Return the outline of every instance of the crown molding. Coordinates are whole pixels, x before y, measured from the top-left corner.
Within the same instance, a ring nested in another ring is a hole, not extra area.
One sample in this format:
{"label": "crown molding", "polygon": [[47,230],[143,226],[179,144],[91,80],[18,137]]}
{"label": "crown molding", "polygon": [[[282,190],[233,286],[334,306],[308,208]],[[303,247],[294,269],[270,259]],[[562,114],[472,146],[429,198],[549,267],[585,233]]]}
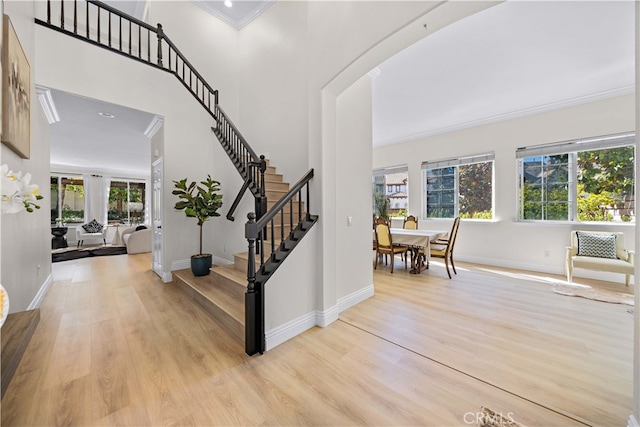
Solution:
{"label": "crown molding", "polygon": [[369,77],[373,80],[380,76],[381,74],[381,70],[379,67],[375,67],[367,73]]}
{"label": "crown molding", "polygon": [[255,9],[240,19],[237,20],[232,18],[228,15],[210,6],[208,1],[202,0],[191,0],[198,6],[237,30],[241,29],[247,25],[263,13],[277,1],[275,0],[262,0]]}
{"label": "crown molding", "polygon": [[164,120],[162,117],[155,115],[147,128],[144,132],[144,134],[147,138],[151,139],[157,132],[162,126],[164,122]]}
{"label": "crown molding", "polygon": [[619,96],[627,95],[635,93],[635,85],[630,85],[619,88],[551,103],[493,116],[442,127],[433,129],[427,131],[381,141],[374,141],[374,148],[403,143],[405,143],[432,136],[439,135],[470,128],[533,115],[588,103],[595,102]]}
{"label": "crown molding", "polygon": [[238,21],[237,29],[239,30],[251,22],[263,13],[277,1],[275,0],[263,0],[251,13],[247,15],[243,18]]}
{"label": "crown molding", "polygon": [[51,91],[47,88],[40,86],[36,85],[36,94],[45,115],[49,124],[60,122],[60,118],[57,111],[56,107],[51,95]]}

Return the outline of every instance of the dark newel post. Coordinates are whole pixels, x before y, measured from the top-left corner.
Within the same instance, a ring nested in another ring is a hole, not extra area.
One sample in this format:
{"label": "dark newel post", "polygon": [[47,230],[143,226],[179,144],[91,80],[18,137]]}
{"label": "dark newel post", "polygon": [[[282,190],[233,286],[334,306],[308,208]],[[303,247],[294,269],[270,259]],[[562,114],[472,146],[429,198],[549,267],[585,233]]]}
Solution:
{"label": "dark newel post", "polygon": [[47,23],[50,24],[51,24],[51,1],[49,0],[47,0]]}
{"label": "dark newel post", "polygon": [[74,33],[77,34],[77,0],[74,0]]}
{"label": "dark newel post", "polygon": [[85,21],[86,31],[86,38],[88,39],[90,38],[90,34],[89,27],[90,29],[89,20],[89,8],[90,4],[88,2],[86,5]]}
{"label": "dark newel post", "polygon": [[248,284],[245,296],[245,352],[250,356],[260,351],[259,347],[257,322],[259,297],[256,291],[255,250],[255,246],[257,238],[256,227],[256,214],[252,212],[248,214],[248,221],[245,227],[245,236],[248,241],[248,263],[247,274]]}
{"label": "dark newel post", "polygon": [[311,210],[310,201],[310,185],[308,181],[306,184],[306,219],[309,219],[310,214]]}
{"label": "dark newel post", "polygon": [[111,47],[112,35],[112,25],[111,18],[112,14],[110,11],[108,14],[108,46]]}
{"label": "dark newel post", "polygon": [[158,41],[157,52],[157,62],[159,66],[163,66],[162,55],[162,40],[164,36],[162,26],[159,22],[157,25],[157,37]]}
{"label": "dark newel post", "polygon": [[267,200],[264,175],[267,167],[266,164],[265,156],[261,154],[260,159],[260,204],[261,202],[259,215],[261,217],[266,214],[267,210]]}

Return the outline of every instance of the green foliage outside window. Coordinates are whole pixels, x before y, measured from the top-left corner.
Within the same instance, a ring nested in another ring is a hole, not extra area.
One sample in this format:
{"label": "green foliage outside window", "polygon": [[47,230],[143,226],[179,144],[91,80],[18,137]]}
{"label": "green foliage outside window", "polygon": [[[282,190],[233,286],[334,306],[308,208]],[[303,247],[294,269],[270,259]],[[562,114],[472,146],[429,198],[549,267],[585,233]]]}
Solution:
{"label": "green foliage outside window", "polygon": [[484,161],[483,162],[464,164],[456,166],[450,166],[442,168],[430,169],[426,171],[427,187],[427,209],[426,214],[427,218],[454,218],[457,214],[460,218],[481,219],[492,219],[493,187],[492,179],[493,173],[493,161]]}
{"label": "green foliage outside window", "polygon": [[486,219],[492,219],[492,162],[483,162],[466,165],[462,165],[458,167],[459,177],[459,214],[460,218]]}
{"label": "green foliage outside window", "polygon": [[521,171],[522,177],[522,187],[520,191],[522,218],[526,220],[555,220],[566,221],[571,220],[570,186],[575,185],[576,197],[575,215],[578,221],[614,221],[616,213],[620,221],[631,221],[634,207],[634,145],[614,148],[578,152],[575,158],[575,184],[571,183],[569,172],[571,160],[568,154],[524,158]]}
{"label": "green foliage outside window", "polygon": [[407,216],[407,210],[405,209],[399,209],[389,214],[389,217],[403,217],[403,218]]}
{"label": "green foliage outside window", "polygon": [[378,217],[386,218],[390,217],[388,213],[390,204],[388,199],[384,193],[378,192],[374,194],[374,202],[375,212]]}

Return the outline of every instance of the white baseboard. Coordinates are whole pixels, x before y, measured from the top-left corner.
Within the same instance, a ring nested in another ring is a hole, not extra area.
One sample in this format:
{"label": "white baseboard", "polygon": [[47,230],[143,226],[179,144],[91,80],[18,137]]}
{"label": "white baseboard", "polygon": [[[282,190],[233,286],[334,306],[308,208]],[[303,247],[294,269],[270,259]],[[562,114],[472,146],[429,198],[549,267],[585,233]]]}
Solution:
{"label": "white baseboard", "polygon": [[190,259],[185,259],[183,260],[172,261],[170,269],[172,271],[186,269],[191,268],[191,263]]}
{"label": "white baseboard", "polygon": [[267,351],[315,326],[325,327],[337,320],[339,313],[373,296],[374,294],[374,286],[370,285],[351,294],[340,299],[337,304],[325,310],[316,310],[299,317],[285,324],[266,332],[265,335]]}
{"label": "white baseboard", "polygon": [[321,310],[323,311],[317,310],[315,312],[315,325],[322,327],[325,327],[334,322],[338,320],[339,310],[338,304],[326,310]]}
{"label": "white baseboard", "polygon": [[316,311],[308,313],[292,321],[266,332],[265,331],[266,349],[267,351],[272,349],[286,341],[302,333],[307,330],[316,326]]}
{"label": "white baseboard", "polygon": [[[566,273],[563,267],[519,262],[507,261],[499,259],[468,256],[455,257],[456,261],[466,262],[488,266],[508,268],[564,276]],[[616,273],[601,272],[578,268],[575,268],[573,278],[583,278],[613,282],[620,282],[624,284],[624,274]],[[629,283],[634,284],[634,279],[632,275]]]}
{"label": "white baseboard", "polygon": [[367,299],[374,296],[374,285],[372,284],[355,292],[349,295],[338,300],[338,309],[340,313],[351,307],[354,306]]}
{"label": "white baseboard", "polygon": [[163,272],[161,278],[164,283],[169,283],[173,281],[173,276],[171,272]]}
{"label": "white baseboard", "polygon": [[517,262],[506,260],[490,258],[469,256],[461,257],[456,256],[455,261],[467,262],[482,265],[516,269],[550,274],[563,275],[565,274],[564,267],[560,268],[546,265],[544,266],[537,264]]}
{"label": "white baseboard", "polygon": [[630,415],[627,425],[627,427],[640,427],[640,424],[634,415]]}
{"label": "white baseboard", "polygon": [[32,310],[36,308],[40,307],[44,298],[48,292],[54,281],[53,274],[50,274],[46,279],[43,284],[40,288],[32,301],[26,310]]}

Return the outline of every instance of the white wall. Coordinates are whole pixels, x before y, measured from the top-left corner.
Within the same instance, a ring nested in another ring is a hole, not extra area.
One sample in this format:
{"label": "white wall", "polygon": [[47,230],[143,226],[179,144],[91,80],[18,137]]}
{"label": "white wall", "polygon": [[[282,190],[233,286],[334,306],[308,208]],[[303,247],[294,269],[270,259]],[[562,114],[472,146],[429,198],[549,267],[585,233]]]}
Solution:
{"label": "white wall", "polygon": [[[496,2],[285,2],[281,0],[239,34],[223,29],[215,19],[196,13],[188,2],[154,2],[151,9],[152,22],[161,21],[170,37],[205,76],[213,86],[221,89],[221,104],[258,151],[267,151],[276,165],[285,172],[285,179],[294,182],[304,170],[313,167],[316,173],[313,183],[312,212],[321,212],[320,222],[302,244],[316,248],[292,255],[300,264],[284,265],[273,278],[269,291],[287,293],[288,287],[303,283],[306,288],[287,294],[306,311],[314,306],[324,314],[336,307],[339,296],[348,295],[351,287],[336,289],[360,271],[348,271],[335,258],[337,248],[350,246],[349,233],[343,233],[337,219],[354,208],[335,194],[336,183],[353,178],[349,164],[340,163],[337,145],[339,117],[337,103],[340,94],[376,65],[415,41],[452,22],[491,5]],[[208,125],[206,118],[192,108],[193,101],[176,89],[177,82],[141,70],[126,61],[116,61],[108,53],[98,54],[96,48],[74,43],[43,28],[38,39],[39,83],[53,87],[157,113],[165,117],[165,181],[210,171],[222,182],[227,208],[240,185],[239,179],[218,147],[193,154],[206,138],[206,132],[194,129],[194,123]],[[193,252],[196,229],[168,207],[165,201],[165,235],[166,261],[181,260]],[[298,314],[295,304],[278,305],[273,311],[268,298],[268,329],[274,329]],[[205,226],[205,232],[212,236],[241,234],[243,221],[232,223],[217,218],[213,227]],[[214,254],[229,260],[232,252],[216,243],[213,249]],[[370,217],[369,201],[360,211],[353,213],[354,218]],[[511,241],[514,234],[500,228],[500,244]],[[286,269],[301,270],[302,276],[290,280]],[[252,209],[247,196],[240,212]],[[480,225],[467,228],[470,237]],[[111,82],[119,76],[123,88]],[[368,244],[360,250],[369,255]],[[429,31],[424,30],[423,23],[429,23]],[[164,193],[170,199],[170,187]],[[167,106],[166,97],[174,101]],[[502,227],[500,221],[491,227]]]}
{"label": "white wall", "polygon": [[[213,120],[173,75],[149,67],[108,51],[39,26],[36,26],[36,81],[41,85],[153,113],[164,117],[164,144],[159,149],[164,159],[164,225],[163,229],[164,249],[163,266],[167,272],[177,261],[186,260],[198,250],[198,228],[194,220],[185,217],[184,213],[173,209],[172,181],[186,177],[192,180],[202,180],[209,173],[222,182],[226,202],[230,196],[224,190],[225,181],[214,165],[214,156],[226,157],[212,133]],[[216,226],[222,226],[214,221],[205,225],[205,251],[216,252],[213,238]],[[210,51],[223,63],[225,57],[233,58],[234,53],[233,46],[217,46]],[[172,2],[154,4],[154,11],[158,11],[162,6],[175,7]],[[217,28],[223,35],[229,31],[222,23]],[[180,41],[172,37],[173,42],[181,48]],[[183,44],[188,44],[194,40],[187,40]],[[231,96],[230,104],[234,104]]]}
{"label": "white wall", "polygon": [[51,258],[50,251],[51,245],[49,199],[48,195],[49,181],[49,159],[48,126],[36,96],[33,74],[35,66],[33,19],[33,4],[29,2],[4,1],[4,12],[8,14],[31,66],[31,150],[30,159],[22,159],[3,144],[0,157],[3,163],[7,163],[11,170],[32,173],[31,183],[36,184],[45,198],[38,203],[42,208],[32,213],[21,212],[17,214],[2,215],[1,264],[1,282],[10,297],[10,313],[33,308],[38,304],[39,291],[51,284]]}
{"label": "white wall", "polygon": [[338,181],[335,190],[336,198],[335,219],[337,235],[349,242],[349,244],[341,244],[336,249],[336,297],[338,301],[368,286],[373,290],[372,252],[371,247],[372,238],[371,213],[362,207],[371,205],[372,190],[370,174],[372,161],[372,91],[371,78],[365,75],[340,95],[337,99],[336,115],[337,119],[336,128],[336,154],[337,170],[344,171],[350,170],[350,178]]}
{"label": "white wall", "polygon": [[[456,246],[456,259],[492,265],[513,267],[559,274],[564,272],[565,247],[569,242],[569,231],[573,229],[605,229],[625,232],[625,245],[631,249],[635,244],[635,226],[631,224],[609,224],[605,225],[566,223],[516,222],[517,194],[517,173],[515,151],[519,147],[629,131],[635,130],[635,116],[634,95],[628,95],[521,118],[389,146],[373,150],[374,168],[407,163],[409,168],[409,213],[422,215],[422,191],[421,161],[445,159],[491,151],[495,152],[495,221],[462,220]],[[451,221],[422,219],[419,224],[422,229],[447,229]],[[606,278],[598,273],[577,269],[576,276]],[[607,280],[620,280],[616,277],[607,276]],[[550,256],[545,257],[546,250]]]}

